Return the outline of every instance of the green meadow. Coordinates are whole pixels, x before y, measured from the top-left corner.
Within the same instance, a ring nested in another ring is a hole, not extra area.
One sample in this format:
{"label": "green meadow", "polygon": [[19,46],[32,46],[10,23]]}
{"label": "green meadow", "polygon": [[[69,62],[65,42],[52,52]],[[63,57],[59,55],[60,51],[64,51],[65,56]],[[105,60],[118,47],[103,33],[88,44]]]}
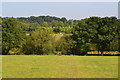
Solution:
{"label": "green meadow", "polygon": [[3,55],[2,58],[2,77],[5,78],[117,78],[118,76],[118,56],[67,56],[61,55],[63,56],[50,55],[46,55],[42,56],[38,55]]}

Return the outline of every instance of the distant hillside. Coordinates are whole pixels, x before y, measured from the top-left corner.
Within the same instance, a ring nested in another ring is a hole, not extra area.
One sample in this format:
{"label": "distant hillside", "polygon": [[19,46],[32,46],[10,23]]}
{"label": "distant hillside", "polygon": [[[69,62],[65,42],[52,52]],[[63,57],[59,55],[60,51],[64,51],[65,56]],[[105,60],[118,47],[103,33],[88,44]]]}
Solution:
{"label": "distant hillside", "polygon": [[37,23],[42,26],[50,26],[54,27],[61,26],[71,26],[78,23],[80,21],[78,20],[71,20],[73,19],[69,20],[68,20],[64,17],[60,18],[52,16],[42,16],[34,17],[36,16],[32,16],[28,17],[27,18],[25,17],[18,17],[17,20],[20,21],[30,23]]}
{"label": "distant hillside", "polygon": [[34,17],[36,16],[31,16],[27,18],[23,17],[18,17],[17,19],[21,21],[32,22],[36,22],[40,23],[44,21],[46,22],[50,22],[54,21],[54,20],[63,22],[67,22],[67,19],[65,17],[61,18],[49,16],[42,16]]}

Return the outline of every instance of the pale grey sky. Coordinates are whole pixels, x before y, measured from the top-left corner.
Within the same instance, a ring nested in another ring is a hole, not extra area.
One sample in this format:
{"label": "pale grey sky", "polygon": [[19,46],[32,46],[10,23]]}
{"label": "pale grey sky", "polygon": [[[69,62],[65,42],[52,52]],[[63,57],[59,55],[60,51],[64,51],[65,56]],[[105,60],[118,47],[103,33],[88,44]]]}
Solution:
{"label": "pale grey sky", "polygon": [[98,16],[102,17],[109,16],[116,16],[117,18],[118,14],[118,2],[2,2],[2,16],[7,16],[11,17],[11,16],[15,17],[24,16],[22,17],[26,16],[24,17],[33,16],[40,16],[47,15],[59,17],[66,17],[68,19],[80,19],[92,16]]}
{"label": "pale grey sky", "polygon": [[118,2],[120,0],[0,0],[3,2]]}

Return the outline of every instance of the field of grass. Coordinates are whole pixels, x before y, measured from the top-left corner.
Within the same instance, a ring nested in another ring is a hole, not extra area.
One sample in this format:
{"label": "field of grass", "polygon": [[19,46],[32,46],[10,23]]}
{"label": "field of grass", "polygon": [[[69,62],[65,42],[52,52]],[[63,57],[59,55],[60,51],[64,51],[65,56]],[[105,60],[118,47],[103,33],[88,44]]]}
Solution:
{"label": "field of grass", "polygon": [[118,76],[118,56],[58,56],[52,55],[48,56],[30,55],[5,55],[3,56],[2,57],[2,77],[5,78],[117,78]]}

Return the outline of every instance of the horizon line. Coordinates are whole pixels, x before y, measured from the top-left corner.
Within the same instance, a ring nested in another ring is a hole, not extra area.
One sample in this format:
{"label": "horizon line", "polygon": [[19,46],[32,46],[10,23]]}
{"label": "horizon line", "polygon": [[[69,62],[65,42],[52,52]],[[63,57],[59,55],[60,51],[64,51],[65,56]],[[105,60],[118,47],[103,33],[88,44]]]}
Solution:
{"label": "horizon line", "polygon": [[43,16],[58,17],[59,18],[66,18],[68,20],[72,20],[70,19],[75,20],[79,20],[92,17],[102,17],[100,18],[109,17],[114,17],[118,18],[119,17],[114,15],[112,16],[97,16],[99,15],[88,16],[83,18],[77,19],[69,18],[69,19],[64,16],[60,16],[50,15],[30,15],[28,16],[0,16],[1,17],[6,18],[4,17],[8,17],[11,18],[9,17],[18,18],[23,17],[28,18],[32,16],[36,17]]}

